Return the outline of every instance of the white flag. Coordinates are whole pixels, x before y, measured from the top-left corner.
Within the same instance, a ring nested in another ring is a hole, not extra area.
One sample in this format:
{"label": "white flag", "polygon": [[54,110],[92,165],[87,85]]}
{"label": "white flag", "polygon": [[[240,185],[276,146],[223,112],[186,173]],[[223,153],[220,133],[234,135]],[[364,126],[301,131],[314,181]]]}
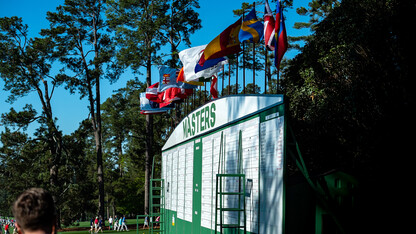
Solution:
{"label": "white flag", "polygon": [[204,50],[207,45],[203,45],[201,46],[193,47],[182,51],[179,53],[179,57],[183,65],[184,79],[183,81],[188,82],[190,81],[197,82],[201,80],[200,78],[209,78],[217,74],[217,72],[221,71],[223,65],[228,63],[226,57],[216,59],[211,60],[213,61],[207,60],[202,68],[198,63]]}

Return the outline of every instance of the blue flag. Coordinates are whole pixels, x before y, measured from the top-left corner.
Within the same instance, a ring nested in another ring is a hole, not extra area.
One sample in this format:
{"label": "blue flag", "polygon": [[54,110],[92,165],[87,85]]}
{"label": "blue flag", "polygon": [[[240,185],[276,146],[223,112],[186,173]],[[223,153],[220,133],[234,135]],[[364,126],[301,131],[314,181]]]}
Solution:
{"label": "blue flag", "polygon": [[256,43],[260,41],[260,40],[263,36],[264,26],[262,22],[257,19],[255,9],[254,7],[244,19],[239,33],[239,41],[241,42],[248,41]]}
{"label": "blue flag", "polygon": [[170,88],[178,88],[179,86],[179,84],[177,82],[177,77],[179,73],[179,70],[164,66],[160,66],[159,69],[160,78],[159,83],[159,92],[162,92]]}

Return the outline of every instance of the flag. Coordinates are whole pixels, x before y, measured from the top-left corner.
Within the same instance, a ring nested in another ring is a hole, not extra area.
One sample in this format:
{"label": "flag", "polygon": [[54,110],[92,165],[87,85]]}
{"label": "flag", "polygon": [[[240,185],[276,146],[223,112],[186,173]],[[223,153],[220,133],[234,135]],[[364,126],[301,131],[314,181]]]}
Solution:
{"label": "flag", "polygon": [[179,72],[179,70],[164,66],[160,66],[159,69],[160,78],[159,83],[159,92],[162,92],[169,88],[178,87],[177,79]]}
{"label": "flag", "polygon": [[161,107],[163,107],[172,103],[176,101],[178,101],[182,99],[178,96],[181,94],[181,89],[177,87],[172,87],[174,88],[168,88],[168,89],[164,91],[163,98],[163,102],[161,103],[160,104]]}
{"label": "flag", "polygon": [[[159,69],[160,80],[159,83],[157,99],[155,100],[160,101],[160,107],[163,107],[172,103],[180,101],[186,98],[188,94],[194,92],[189,90],[197,87],[195,85],[185,84],[177,80],[180,74],[180,70],[164,66],[160,66]],[[152,93],[149,97],[154,97],[154,93]]]}
{"label": "flag", "polygon": [[181,82],[193,85],[202,86],[204,85],[204,82],[194,81],[189,81],[185,80],[184,69],[184,67],[182,67],[179,73],[177,78],[177,82]]}
{"label": "flag", "polygon": [[214,59],[210,59],[205,62],[207,63],[203,65],[197,64],[208,45],[203,45],[201,46],[193,47],[182,51],[179,53],[179,57],[183,65],[183,70],[179,73],[178,77],[178,81],[180,81],[197,85],[203,85],[202,82],[210,80],[212,76],[218,72],[222,70],[222,65],[227,64],[228,62],[226,57],[222,57]]}
{"label": "flag", "polygon": [[178,87],[174,87],[166,89],[163,93],[162,103],[160,103],[160,107],[176,102],[180,102],[185,99],[190,95],[192,95],[193,91],[193,89],[197,88],[197,86],[179,82],[179,83]]}
{"label": "flag", "polygon": [[140,104],[141,114],[157,114],[166,112],[166,111],[171,109],[173,106],[174,105],[163,107],[165,108],[160,108],[159,104],[148,100],[146,97],[146,93],[141,93],[140,96]]}
{"label": "flag", "polygon": [[147,88],[146,89],[146,98],[150,101],[158,103],[161,103],[163,100],[163,92],[159,92],[159,82],[156,83],[152,85]]}
{"label": "flag", "polygon": [[190,84],[186,83],[181,83],[180,86],[181,91],[180,96],[183,100],[184,99],[193,94],[193,90],[197,88],[197,86],[195,85]]}
{"label": "flag", "polygon": [[[227,57],[219,57],[221,58],[210,59],[205,61],[204,65],[202,67],[198,62],[195,67],[195,72],[196,74],[201,71],[209,69],[212,70],[218,70],[217,68],[222,65],[227,63]],[[202,54],[204,50],[202,50],[200,54],[202,55]]]}
{"label": "flag", "polygon": [[284,22],[283,11],[280,4],[280,0],[278,2],[277,0],[276,17],[275,31],[276,35],[275,54],[275,64],[279,69],[280,63],[288,47],[287,36]]}
{"label": "flag", "polygon": [[262,22],[257,19],[255,9],[254,7],[244,19],[241,26],[239,33],[239,41],[241,42],[248,41],[252,42],[257,43],[259,42],[263,35],[264,26]]}
{"label": "flag", "polygon": [[213,76],[213,78],[211,82],[211,85],[210,90],[211,94],[214,99],[218,98],[218,92],[217,77],[215,76]]}
{"label": "flag", "polygon": [[268,50],[273,51],[275,48],[276,39],[275,32],[275,20],[267,0],[265,0],[265,6],[264,25],[264,33],[265,45]]}
{"label": "flag", "polygon": [[232,54],[237,53],[241,51],[240,44],[238,37],[239,31],[241,27],[241,18],[234,23],[228,27],[219,35],[210,42],[206,47],[199,61],[199,65],[203,66],[205,62],[209,59],[213,59],[223,57]]}

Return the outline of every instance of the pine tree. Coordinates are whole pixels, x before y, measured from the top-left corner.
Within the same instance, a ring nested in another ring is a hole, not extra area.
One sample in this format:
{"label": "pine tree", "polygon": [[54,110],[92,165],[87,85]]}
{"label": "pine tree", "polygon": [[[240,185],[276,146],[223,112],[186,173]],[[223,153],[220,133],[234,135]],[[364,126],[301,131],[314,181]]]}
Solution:
{"label": "pine tree", "polygon": [[120,74],[118,69],[112,61],[114,48],[113,49],[111,38],[106,31],[106,23],[103,16],[105,9],[105,1],[97,0],[66,0],[64,5],[57,7],[57,12],[48,12],[47,18],[52,28],[43,30],[40,33],[48,38],[56,44],[53,55],[56,58],[65,66],[64,69],[69,71],[62,72],[60,76],[71,93],[78,91],[81,98],[87,97],[89,105],[89,116],[94,134],[97,165],[97,179],[99,194],[98,213],[104,218],[104,177],[102,151],[102,135],[100,101],[100,81],[104,78],[108,78],[112,80],[116,80]]}
{"label": "pine tree", "polygon": [[55,200],[59,198],[56,196],[58,189],[58,174],[62,152],[62,134],[59,130],[53,112],[51,102],[54,89],[61,84],[59,77],[50,75],[50,71],[52,64],[52,60],[53,42],[48,38],[29,38],[28,33],[28,26],[23,23],[21,18],[15,17],[5,17],[0,19],[0,56],[2,60],[0,64],[0,76],[5,83],[4,90],[11,92],[7,100],[10,104],[18,99],[27,95],[32,92],[36,92],[43,111],[38,115],[32,104],[27,104],[22,111],[18,112],[12,108],[9,113],[2,115],[2,123],[8,126],[14,126],[21,130],[25,130],[30,123],[37,122],[42,125],[44,130],[40,134],[44,138],[50,153],[50,157],[48,161],[50,191],[52,192]]}
{"label": "pine tree", "polygon": [[[107,12],[110,27],[115,30],[117,42],[120,46],[117,57],[119,63],[125,66],[129,66],[137,73],[139,73],[139,69],[143,67],[146,69],[146,84],[148,88],[151,84],[151,72],[152,64],[156,63],[160,64],[160,58],[157,53],[161,46],[167,43],[161,35],[162,31],[162,27],[168,20],[166,13],[169,8],[167,1],[151,1],[145,0],[135,1],[121,0],[119,1],[109,1],[110,6]],[[153,116],[147,114],[146,119],[146,140],[145,173],[145,205],[144,212],[149,213],[149,195],[151,168],[153,157],[153,151],[152,147],[153,141]]]}

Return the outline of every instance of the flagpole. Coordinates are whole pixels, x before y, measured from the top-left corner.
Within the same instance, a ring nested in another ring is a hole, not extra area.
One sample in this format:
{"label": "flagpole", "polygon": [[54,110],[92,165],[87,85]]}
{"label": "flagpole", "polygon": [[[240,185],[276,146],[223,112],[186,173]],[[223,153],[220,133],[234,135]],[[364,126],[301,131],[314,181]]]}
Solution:
{"label": "flagpole", "polygon": [[[243,52],[242,50],[243,56],[243,94],[245,94],[245,41],[243,41]],[[244,23],[244,16],[245,12],[244,5],[243,6],[243,14],[242,19]]]}
{"label": "flagpole", "polygon": [[280,65],[277,69],[277,75],[276,90],[276,94],[277,94],[280,81],[279,79],[280,71]]}
{"label": "flagpole", "polygon": [[245,94],[245,40],[243,43],[243,94]]}
{"label": "flagpole", "polygon": [[196,105],[197,94],[198,88],[196,88],[194,94],[193,95],[192,110],[196,109],[197,106]]}
{"label": "flagpole", "polygon": [[267,94],[267,70],[268,64],[267,60],[268,52],[267,46],[265,46],[265,74],[264,72],[265,76],[264,78],[265,80],[265,92],[263,93]]}
{"label": "flagpole", "polygon": [[253,91],[254,95],[256,93],[255,90],[255,44],[253,41],[252,45],[253,43]]}
{"label": "flagpole", "polygon": [[221,96],[223,96],[224,86],[225,72],[225,67],[223,63],[222,68],[222,74],[223,72],[222,79],[222,83]]}
{"label": "flagpole", "polygon": [[[254,39],[252,45],[253,43],[253,94],[255,94],[255,46]],[[255,2],[253,2],[253,7],[255,10]],[[260,38],[259,39],[260,41]]]}
{"label": "flagpole", "polygon": [[228,78],[228,95],[230,95],[230,87],[231,83],[230,85],[231,71],[231,65],[230,61],[228,65],[229,69],[229,71],[228,75],[229,73]]}
{"label": "flagpole", "polygon": [[238,94],[238,59],[239,55],[237,52],[236,63],[236,92],[235,90],[236,93],[234,94]]}
{"label": "flagpole", "polygon": [[199,86],[200,91],[199,94],[198,107],[201,106],[201,102],[202,96],[201,97],[202,91],[202,86]]}

